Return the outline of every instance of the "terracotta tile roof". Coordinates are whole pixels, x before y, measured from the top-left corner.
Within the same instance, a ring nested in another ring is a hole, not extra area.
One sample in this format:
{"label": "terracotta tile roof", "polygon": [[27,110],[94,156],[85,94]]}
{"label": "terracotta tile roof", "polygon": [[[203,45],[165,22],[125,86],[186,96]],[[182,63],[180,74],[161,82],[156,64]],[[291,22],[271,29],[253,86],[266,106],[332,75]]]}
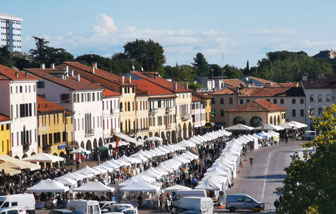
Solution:
{"label": "terracotta tile roof", "polygon": [[11,120],[8,116],[1,114],[0,115],[0,122],[10,121]]}
{"label": "terracotta tile roof", "polygon": [[270,88],[266,87],[267,88],[245,88],[240,90],[238,94],[239,97],[268,97],[295,96],[305,96],[304,93],[303,89],[300,87],[293,87],[289,88],[281,87],[274,87]]}
{"label": "terracotta tile roof", "polygon": [[112,91],[113,90],[105,89],[103,92],[103,96],[105,97],[109,97],[120,96],[120,93]]}
{"label": "terracotta tile roof", "polygon": [[153,96],[148,98],[152,100],[155,99],[169,99],[176,98],[176,96],[174,95],[169,95],[165,96]]}
{"label": "terracotta tile roof", "polygon": [[228,88],[224,88],[220,90],[212,93],[209,94],[211,95],[228,95],[235,94],[235,93],[232,89]]}
{"label": "terracotta tile roof", "polygon": [[234,88],[238,88],[241,84],[245,87],[246,86],[245,82],[239,79],[225,79],[223,80],[224,84],[228,85],[230,87]]}
{"label": "terracotta tile roof", "polygon": [[145,79],[150,81],[155,84],[168,90],[169,90],[174,93],[174,92],[177,93],[185,92],[189,92],[193,91],[189,89],[186,89],[180,85],[178,84],[177,83],[177,88],[175,91],[174,87],[174,83],[169,81],[165,79],[160,77],[150,78],[144,75],[140,72],[136,71],[132,71],[131,74],[133,74],[141,78],[141,79]]}
{"label": "terracotta tile roof", "polygon": [[138,90],[146,91],[148,95],[172,95],[176,96],[171,91],[167,90],[166,89],[159,86],[146,79],[141,79],[137,80],[133,80],[132,82],[136,84]]}
{"label": "terracotta tile roof", "polygon": [[120,84],[127,85],[131,84],[132,85],[131,83],[127,82],[127,78],[125,78],[125,82],[123,84],[122,81],[122,77],[118,75],[112,73],[99,68],[95,69],[94,68],[95,72],[93,74],[93,67],[88,66],[80,63],[78,62],[67,61],[63,63],[66,65],[68,65],[86,72],[100,77]]}
{"label": "terracotta tile roof", "polygon": [[66,107],[64,107],[58,104],[47,100],[41,97],[37,96],[37,111],[40,112],[52,112],[65,111],[66,109]]}
{"label": "terracotta tile roof", "polygon": [[0,66],[0,79],[7,80],[37,80],[39,79],[29,74],[26,76],[25,72],[15,70],[11,68],[1,65]]}
{"label": "terracotta tile roof", "polygon": [[199,102],[204,101],[198,97],[194,95],[192,95],[192,102]]}
{"label": "terracotta tile roof", "polygon": [[25,70],[36,76],[50,81],[63,86],[70,89],[77,90],[94,90],[103,89],[99,85],[95,83],[91,83],[84,81],[82,81],[82,77],[81,76],[81,81],[78,81],[76,76],[73,77],[69,76],[65,79],[62,79],[55,76],[49,73],[49,72],[59,70],[57,69],[49,69],[31,68],[27,68],[23,69]]}
{"label": "terracotta tile roof", "polygon": [[328,75],[325,77],[318,78],[314,79],[310,79],[306,81],[302,81],[303,85],[305,89],[317,89],[332,88],[336,88],[336,73],[332,73],[334,74]]}
{"label": "terracotta tile roof", "polygon": [[299,82],[292,82],[288,83],[280,83],[278,84],[282,87],[288,87],[286,88],[295,87],[299,87],[300,86]]}
{"label": "terracotta tile roof", "polygon": [[247,103],[231,109],[228,111],[233,112],[271,112],[286,111],[286,109],[285,108],[275,104],[271,103],[266,100],[253,100]]}
{"label": "terracotta tile roof", "polygon": [[271,87],[280,87],[280,85],[278,83],[271,81],[260,78],[253,76],[249,76],[246,78],[251,79],[253,79],[254,80],[262,83],[271,85]]}
{"label": "terracotta tile roof", "polygon": [[205,94],[203,94],[199,92],[193,92],[195,91],[192,92],[193,96],[195,96],[201,99],[206,100],[210,99],[213,97]]}

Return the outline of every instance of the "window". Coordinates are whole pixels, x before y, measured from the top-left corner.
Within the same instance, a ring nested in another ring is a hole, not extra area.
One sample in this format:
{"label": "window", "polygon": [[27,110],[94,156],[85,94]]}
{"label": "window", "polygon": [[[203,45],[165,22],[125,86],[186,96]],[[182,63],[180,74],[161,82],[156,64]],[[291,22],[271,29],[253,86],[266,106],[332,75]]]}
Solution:
{"label": "window", "polygon": [[310,102],[314,102],[314,95],[310,95]]}
{"label": "window", "polygon": [[304,117],[304,109],[301,109],[300,112],[300,116],[303,117]]}
{"label": "window", "polygon": [[211,101],[212,104],[215,104],[215,98],[212,98]]}
{"label": "window", "polygon": [[296,109],[292,109],[292,116],[295,117],[296,117]]}
{"label": "window", "polygon": [[326,95],[326,102],[330,102],[331,100],[330,95]]}
{"label": "window", "polygon": [[68,94],[61,94],[60,97],[61,103],[69,103],[70,101],[70,95]]}
{"label": "window", "polygon": [[269,102],[270,102],[270,99],[265,99]]}
{"label": "window", "polygon": [[292,99],[292,104],[296,104],[296,99]]}
{"label": "window", "polygon": [[275,104],[277,104],[277,99],[274,99],[273,102]]}
{"label": "window", "polygon": [[239,196],[238,198],[237,196],[237,202],[244,202],[244,197]]}
{"label": "window", "polygon": [[45,82],[44,81],[41,81],[37,82],[37,88],[45,88]]}
{"label": "window", "polygon": [[225,110],[221,109],[221,117],[224,117],[224,111]]}
{"label": "window", "polygon": [[322,102],[322,95],[318,95],[318,102]]}
{"label": "window", "polygon": [[224,98],[220,98],[220,104],[224,104]]}
{"label": "window", "polygon": [[320,106],[318,109],[318,114],[319,116],[322,115],[322,108]]}
{"label": "window", "polygon": [[29,104],[20,104],[20,117],[27,117],[32,116],[32,105],[31,103]]}
{"label": "window", "polygon": [[159,99],[158,104],[158,108],[161,108],[161,101]]}
{"label": "window", "polygon": [[243,104],[243,99],[240,99],[240,104]]}
{"label": "window", "polygon": [[229,98],[229,103],[232,104],[233,104],[233,98],[231,98],[233,97]]}
{"label": "window", "polygon": [[23,87],[21,86],[19,86],[19,92],[22,93],[23,89]]}

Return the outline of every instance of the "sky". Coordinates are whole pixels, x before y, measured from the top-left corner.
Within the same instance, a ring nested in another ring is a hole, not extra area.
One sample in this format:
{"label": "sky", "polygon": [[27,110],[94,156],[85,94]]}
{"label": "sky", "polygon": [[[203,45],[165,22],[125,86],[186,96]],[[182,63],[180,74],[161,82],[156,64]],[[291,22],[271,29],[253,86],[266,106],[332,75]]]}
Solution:
{"label": "sky", "polygon": [[75,56],[92,53],[111,58],[113,54],[123,52],[123,47],[126,43],[137,39],[152,40],[161,44],[164,49],[167,65],[184,64],[191,64],[197,53],[201,52],[210,64],[224,65],[228,64],[239,67],[245,67],[248,59],[250,66],[254,66],[258,61],[265,57],[267,52],[284,50],[295,51],[304,51],[311,55],[317,54],[320,50],[331,49],[336,49],[336,29],[334,23],[336,16],[336,1],[328,0],[215,0],[208,1],[196,0],[144,0],[140,1],[122,0],[118,1],[114,0],[35,0],[31,1],[23,0],[1,0],[0,13],[12,14],[17,17],[23,18],[22,29],[22,46],[24,53],[35,47],[33,36],[44,37],[52,47],[63,48]]}

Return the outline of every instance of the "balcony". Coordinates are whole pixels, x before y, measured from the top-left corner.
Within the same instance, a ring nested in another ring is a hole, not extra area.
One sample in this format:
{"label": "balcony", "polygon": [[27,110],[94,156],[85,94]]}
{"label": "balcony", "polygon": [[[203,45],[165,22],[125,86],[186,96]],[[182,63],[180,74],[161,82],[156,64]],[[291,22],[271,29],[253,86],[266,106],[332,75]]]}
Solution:
{"label": "balcony", "polygon": [[92,130],[86,130],[85,133],[85,137],[90,137],[94,135],[94,129],[90,129]]}
{"label": "balcony", "polygon": [[152,110],[151,108],[149,113],[152,115],[154,115],[158,113],[158,109],[157,108],[153,108]]}
{"label": "balcony", "polygon": [[186,114],[182,116],[182,120],[185,121],[190,119],[190,117],[191,119],[190,114]]}

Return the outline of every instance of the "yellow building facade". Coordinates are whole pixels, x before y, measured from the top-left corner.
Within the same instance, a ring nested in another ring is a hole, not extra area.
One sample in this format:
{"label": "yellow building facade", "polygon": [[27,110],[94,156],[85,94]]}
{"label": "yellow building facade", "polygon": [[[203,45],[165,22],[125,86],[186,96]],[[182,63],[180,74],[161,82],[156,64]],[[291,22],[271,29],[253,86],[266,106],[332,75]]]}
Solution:
{"label": "yellow building facade", "polygon": [[10,131],[10,127],[11,121],[9,117],[0,114],[0,155],[10,155],[11,149]]}
{"label": "yellow building facade", "polygon": [[40,97],[37,97],[38,123],[38,148],[39,152],[48,153],[54,155],[65,157],[66,153],[66,149],[68,142],[72,142],[72,122],[70,114],[66,114],[66,108],[62,106],[44,99]]}

